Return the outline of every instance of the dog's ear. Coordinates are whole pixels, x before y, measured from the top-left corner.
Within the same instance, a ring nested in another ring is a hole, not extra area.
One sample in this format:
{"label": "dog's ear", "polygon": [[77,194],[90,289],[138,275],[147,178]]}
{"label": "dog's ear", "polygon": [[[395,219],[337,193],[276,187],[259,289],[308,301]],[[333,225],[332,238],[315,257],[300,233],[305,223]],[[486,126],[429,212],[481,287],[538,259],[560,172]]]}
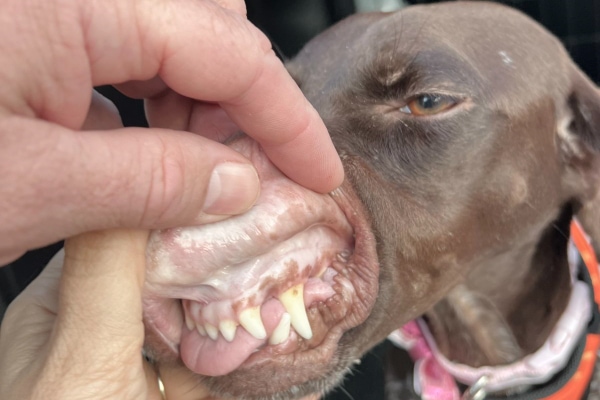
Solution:
{"label": "dog's ear", "polygon": [[572,189],[578,208],[577,216],[591,238],[597,251],[600,251],[600,90],[583,74],[578,69],[574,74],[572,89],[567,101],[567,115],[562,121],[558,129],[559,142],[562,155],[569,171],[566,177],[565,185]]}

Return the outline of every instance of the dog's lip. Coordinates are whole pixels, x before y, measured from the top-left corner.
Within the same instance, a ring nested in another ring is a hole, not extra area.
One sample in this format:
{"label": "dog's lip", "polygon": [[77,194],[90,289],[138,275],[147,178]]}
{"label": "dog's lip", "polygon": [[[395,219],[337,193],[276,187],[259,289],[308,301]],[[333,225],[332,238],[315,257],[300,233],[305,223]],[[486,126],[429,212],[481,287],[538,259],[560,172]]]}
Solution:
{"label": "dog's lip", "polygon": [[[183,286],[172,286],[164,291],[146,295],[144,303],[146,325],[164,344],[176,356],[180,355],[179,346],[184,335],[189,338],[189,332],[186,332],[186,323],[181,300],[194,302],[194,289],[202,284],[190,284]],[[326,289],[332,285],[332,264],[328,261],[327,264],[314,264],[304,271],[301,276],[292,277],[276,284],[272,291],[280,287],[282,292],[289,288],[300,284],[304,286],[304,294],[305,304],[307,309],[331,296]],[[232,301],[232,310],[243,310],[251,300],[247,299],[250,293],[242,292],[238,301]],[[323,229],[333,232],[338,228],[326,224],[322,225],[317,224],[300,233],[307,234],[316,229]],[[263,315],[263,322],[268,328],[269,337],[275,327],[273,320]],[[335,264],[339,269],[341,254],[337,252],[337,259],[333,253],[325,257],[326,260],[336,260]],[[264,303],[276,297],[276,292],[271,295],[266,295],[264,300],[259,300],[259,304],[264,308]],[[283,312],[281,304],[277,301],[279,305],[278,320]],[[349,257],[352,249],[347,249],[345,257]],[[207,321],[217,328],[219,324],[212,321]],[[238,329],[238,332],[246,333],[245,329]],[[279,351],[282,351],[283,346],[279,346]],[[250,260],[255,268],[254,260]],[[221,301],[229,301],[226,297]],[[271,321],[269,325],[266,324],[267,320]],[[296,239],[293,236],[290,240]]]}
{"label": "dog's lip", "polygon": [[[259,306],[270,297],[277,296],[277,290],[282,292],[295,285],[306,283],[308,279],[321,274],[335,256],[335,251],[328,248],[330,246],[343,250],[346,242],[352,240],[352,229],[337,206],[330,199],[323,217],[309,210],[312,219],[307,221],[308,227],[296,226],[283,220],[287,226],[283,241],[273,248],[270,239],[259,230],[251,229],[248,236],[243,232],[236,231],[233,237],[244,237],[241,249],[234,251],[223,249],[226,255],[227,264],[234,262],[231,274],[246,264],[255,276],[257,271],[269,272],[271,269],[266,252],[275,253],[278,258],[278,265],[284,264],[280,258],[293,258],[295,253],[304,251],[302,247],[295,249],[287,244],[291,242],[303,244],[310,243],[309,248],[320,249],[328,254],[317,252],[316,260],[323,258],[330,261],[323,261],[286,272],[287,266],[277,275],[274,284],[254,277],[250,287],[245,283],[244,289],[228,284],[229,278],[219,284],[221,269],[213,261],[211,268],[217,272],[217,278],[195,273],[192,267],[183,271],[180,267],[168,268],[164,272],[159,268],[155,275],[147,279],[144,305],[146,326],[160,338],[173,354],[177,355],[185,319],[179,299],[200,302],[211,305],[223,301],[231,301],[230,314],[225,316],[219,312],[220,317],[230,317],[236,321],[239,312],[245,308]],[[154,245],[160,246],[167,241],[174,242],[174,232],[166,231],[155,236]],[[311,299],[315,301],[323,300],[322,295],[309,289],[306,305],[310,305]],[[215,239],[212,230],[203,230],[200,226],[201,232],[210,234],[207,240],[220,242],[220,238]],[[259,252],[255,252],[256,246],[251,245],[255,234],[259,243]],[[218,327],[219,320],[208,320],[204,321]],[[189,247],[184,249],[183,257],[190,258]],[[151,258],[164,257],[164,251],[159,251]],[[231,229],[231,225],[225,225],[226,238]],[[306,242],[306,238],[316,237],[317,242]],[[338,210],[336,218],[333,207]],[[318,237],[312,232],[321,232]],[[211,262],[216,258],[209,256]],[[269,289],[262,289],[266,284]]]}

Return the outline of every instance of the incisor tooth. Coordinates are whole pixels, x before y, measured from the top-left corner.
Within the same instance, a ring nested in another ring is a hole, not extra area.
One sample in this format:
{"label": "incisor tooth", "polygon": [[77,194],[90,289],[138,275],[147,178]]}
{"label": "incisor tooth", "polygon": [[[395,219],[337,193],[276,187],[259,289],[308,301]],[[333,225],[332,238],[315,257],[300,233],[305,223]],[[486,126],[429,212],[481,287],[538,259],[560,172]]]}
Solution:
{"label": "incisor tooth", "polygon": [[337,260],[341,262],[347,262],[349,257],[349,252],[346,250],[344,250],[336,255]]}
{"label": "incisor tooth", "polygon": [[277,345],[282,343],[289,337],[290,331],[290,323],[291,319],[290,315],[286,311],[282,316],[277,326],[269,339],[269,344],[273,345]]}
{"label": "incisor tooth", "polygon": [[299,284],[289,289],[280,295],[279,299],[288,313],[290,314],[291,320],[291,324],[299,335],[307,340],[312,338],[312,332],[305,309],[303,296],[304,284]]}
{"label": "incisor tooth", "polygon": [[266,331],[261,318],[260,313],[260,306],[248,308],[243,310],[238,316],[240,323],[244,329],[250,333],[254,337],[258,339],[266,339]]}
{"label": "incisor tooth", "polygon": [[219,329],[224,338],[229,342],[232,342],[235,336],[237,328],[237,324],[232,320],[222,320],[219,324]]}
{"label": "incisor tooth", "polygon": [[206,331],[203,326],[199,323],[196,323],[196,329],[199,334],[204,337],[207,335]]}
{"label": "incisor tooth", "polygon": [[217,340],[219,331],[218,330],[216,327],[206,322],[205,329],[209,337],[213,340]]}

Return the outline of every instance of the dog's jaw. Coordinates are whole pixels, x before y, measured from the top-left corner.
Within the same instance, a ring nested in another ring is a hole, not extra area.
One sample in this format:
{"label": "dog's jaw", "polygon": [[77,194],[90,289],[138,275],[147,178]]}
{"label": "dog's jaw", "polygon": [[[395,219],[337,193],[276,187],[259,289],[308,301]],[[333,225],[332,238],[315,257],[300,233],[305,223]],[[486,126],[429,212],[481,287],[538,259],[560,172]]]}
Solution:
{"label": "dog's jaw", "polygon": [[248,137],[240,135],[228,144],[254,162],[261,178],[262,192],[252,211],[206,226],[171,229],[154,232],[150,241],[144,303],[149,353],[162,361],[179,359],[215,393],[238,398],[267,399],[308,394],[336,383],[354,360],[359,357],[364,349],[347,345],[346,330],[360,331],[373,306],[378,289],[378,260],[370,223],[352,188],[347,182],[331,194],[317,194],[292,182],[273,166],[257,143]]}

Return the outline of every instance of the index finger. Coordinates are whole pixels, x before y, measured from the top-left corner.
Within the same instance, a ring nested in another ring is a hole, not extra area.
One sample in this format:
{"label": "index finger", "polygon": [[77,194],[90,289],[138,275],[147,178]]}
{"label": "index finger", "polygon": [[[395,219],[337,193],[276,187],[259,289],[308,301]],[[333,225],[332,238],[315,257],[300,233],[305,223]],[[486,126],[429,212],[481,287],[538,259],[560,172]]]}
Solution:
{"label": "index finger", "polygon": [[343,168],[325,126],[319,115],[303,95],[280,61],[272,51],[268,51],[263,58],[260,72],[247,91],[221,104],[233,121],[249,135],[260,142],[268,156],[285,174],[304,186],[320,192],[326,192],[338,187],[343,179]]}
{"label": "index finger", "polygon": [[[271,160],[287,175],[308,187],[321,192],[326,192],[338,186],[343,178],[343,171],[325,127],[320,118],[273,52],[267,51],[262,61],[262,71],[245,92],[231,99],[216,104],[198,102],[169,90],[162,80],[156,78],[146,82],[129,82],[119,87],[125,94],[140,98],[146,98],[146,112],[150,125],[173,129],[187,129],[212,139],[227,137],[242,128],[247,134],[259,141]],[[225,123],[223,111],[227,113],[228,119]],[[213,120],[216,115],[220,116],[218,120]]]}
{"label": "index finger", "polygon": [[[143,40],[144,52],[133,52],[130,56],[139,56],[141,60],[129,60],[120,71],[120,80],[147,79],[158,74],[170,88],[187,97],[219,103],[238,126],[262,145],[270,159],[288,176],[299,183],[316,191],[326,192],[338,187],[343,179],[343,168],[324,124],[316,111],[306,99],[279,59],[275,55],[267,38],[243,16],[209,1],[182,0],[175,2],[138,1],[137,14],[130,18],[137,20],[137,30]],[[114,45],[87,45],[98,54],[89,54],[92,59],[107,60],[92,65],[94,79],[117,84],[108,72],[116,69],[107,63],[116,55],[122,56],[123,49],[115,49]],[[91,31],[87,39],[107,43],[128,43],[123,39],[111,41]],[[108,18],[101,18],[103,10],[89,14],[102,21],[98,29],[105,29]],[[127,74],[127,68],[137,72]]]}

